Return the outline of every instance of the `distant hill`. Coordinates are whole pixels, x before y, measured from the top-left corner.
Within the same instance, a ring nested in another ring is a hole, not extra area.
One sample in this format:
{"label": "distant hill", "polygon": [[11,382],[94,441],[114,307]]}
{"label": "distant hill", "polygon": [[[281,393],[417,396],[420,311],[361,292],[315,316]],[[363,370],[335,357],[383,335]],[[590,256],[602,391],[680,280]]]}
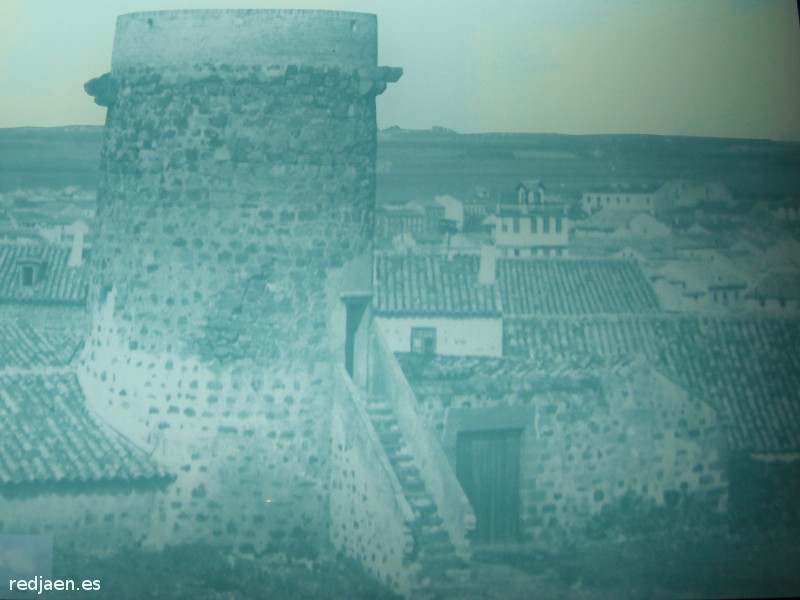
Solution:
{"label": "distant hill", "polygon": [[672,178],[722,181],[739,197],[800,196],[800,143],[734,139],[644,135],[577,135],[509,133],[459,134],[440,128],[429,130],[406,130],[393,127],[380,132],[378,147],[378,174],[379,200],[392,203],[447,193],[458,195],[468,194],[478,185],[494,190],[510,190],[521,179],[541,179],[548,189],[571,196],[590,186],[615,183],[659,183]]}
{"label": "distant hill", "polygon": [[45,128],[31,127],[0,129],[0,192],[44,187],[57,188],[72,186],[93,189],[97,187],[103,126],[90,126],[79,125],[73,126]]}
{"label": "distant hill", "polygon": [[[520,179],[540,178],[550,190],[572,195],[587,187],[618,182],[631,183],[659,183],[672,178],[722,181],[739,197],[800,196],[800,142],[642,135],[581,135],[507,133],[461,134],[439,127],[428,130],[407,130],[393,127],[379,132],[377,175],[379,203],[397,203],[440,194],[467,195],[478,185],[493,190],[511,190]],[[94,189],[97,184],[103,126],[71,126],[50,128],[0,128],[0,192],[18,189],[74,186]]]}

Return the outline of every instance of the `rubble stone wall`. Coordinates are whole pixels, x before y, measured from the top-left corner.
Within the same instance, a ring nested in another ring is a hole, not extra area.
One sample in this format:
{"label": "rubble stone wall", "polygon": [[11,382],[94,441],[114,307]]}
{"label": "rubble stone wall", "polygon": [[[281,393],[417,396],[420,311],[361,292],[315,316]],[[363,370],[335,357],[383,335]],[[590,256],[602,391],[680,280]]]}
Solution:
{"label": "rubble stone wall", "polygon": [[334,369],[344,358],[345,314],[340,298],[344,265],[370,252],[374,217],[375,97],[397,73],[376,67],[375,16],[321,11],[174,11],[126,15],[118,19],[111,73],[88,83],[87,91],[108,108],[97,207],[98,234],[92,253],[91,302],[95,319],[85,352],[81,380],[92,408],[111,424],[148,450],[177,476],[161,506],[163,524],[149,541],[155,544],[214,538],[247,551],[274,550],[310,555],[327,544],[331,401],[335,393]]}
{"label": "rubble stone wall", "polygon": [[[461,390],[452,392],[442,385],[413,382],[420,400],[419,409],[432,428],[440,432],[442,444],[455,469],[458,432],[498,429],[521,429],[520,470],[520,525],[524,541],[554,541],[584,536],[592,518],[615,506],[625,497],[634,498],[644,506],[663,507],[685,502],[688,497],[703,503],[713,514],[726,510],[727,482],[722,438],[715,411],[657,373],[651,370],[631,374],[628,379],[612,378],[606,381],[534,382],[508,390],[502,382],[467,382]],[[478,400],[483,388],[492,390]]]}

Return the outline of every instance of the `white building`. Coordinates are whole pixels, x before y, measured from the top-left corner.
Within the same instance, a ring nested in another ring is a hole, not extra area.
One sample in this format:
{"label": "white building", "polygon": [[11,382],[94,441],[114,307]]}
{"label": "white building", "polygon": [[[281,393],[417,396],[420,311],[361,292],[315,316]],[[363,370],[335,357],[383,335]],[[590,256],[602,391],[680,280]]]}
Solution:
{"label": "white building", "polygon": [[576,222],[574,228],[576,236],[604,238],[653,238],[670,236],[672,232],[670,227],[657,219],[647,212],[639,210],[602,210],[581,221]]}
{"label": "white building", "polygon": [[460,255],[449,258],[439,255],[412,255],[378,254],[375,261],[375,315],[391,351],[430,355],[477,356],[502,356],[503,328],[497,286],[492,283],[481,283],[479,279],[481,257],[476,255]]}
{"label": "white building", "polygon": [[633,186],[608,189],[604,188],[587,191],[582,193],[581,206],[585,213],[591,214],[601,210],[619,210],[643,212],[653,215],[657,212],[660,186]]}

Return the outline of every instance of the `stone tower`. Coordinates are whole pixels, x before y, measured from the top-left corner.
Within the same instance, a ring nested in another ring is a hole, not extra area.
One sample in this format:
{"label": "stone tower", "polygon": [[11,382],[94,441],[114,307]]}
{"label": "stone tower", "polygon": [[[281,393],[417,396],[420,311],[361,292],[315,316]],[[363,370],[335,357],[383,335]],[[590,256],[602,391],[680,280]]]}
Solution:
{"label": "stone tower", "polygon": [[[118,19],[110,73],[87,83],[86,89],[107,111],[98,200],[98,232],[92,255],[93,334],[85,350],[82,381],[93,409],[172,469],[178,478],[154,500],[153,521],[140,537],[151,543],[214,538],[233,541],[245,549],[278,547],[313,552],[324,539],[330,450],[329,413],[339,363],[353,370],[353,338],[362,324],[368,294],[374,213],[376,136],[375,99],[402,71],[377,66],[377,25],[375,15],[339,12],[282,10],[194,10],[128,14]],[[357,291],[347,287],[360,268],[364,270]]]}

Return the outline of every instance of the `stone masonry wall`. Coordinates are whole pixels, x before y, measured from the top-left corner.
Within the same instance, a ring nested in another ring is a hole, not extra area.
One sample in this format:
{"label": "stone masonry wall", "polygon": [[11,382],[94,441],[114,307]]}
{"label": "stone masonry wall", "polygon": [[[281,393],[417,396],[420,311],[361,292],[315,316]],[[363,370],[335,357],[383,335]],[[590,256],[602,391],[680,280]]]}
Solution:
{"label": "stone masonry wall", "polygon": [[277,363],[268,369],[242,365],[211,368],[200,359],[166,352],[157,355],[129,348],[129,343],[115,331],[111,295],[107,307],[96,315],[92,340],[85,350],[80,379],[94,412],[172,471],[176,478],[152,503],[159,518],[148,527],[143,523],[139,541],[153,547],[185,541],[205,540],[237,547],[241,552],[281,551],[300,556],[314,555],[326,544],[329,435],[329,403],[323,400],[330,388],[324,367],[300,371],[287,363]]}
{"label": "stone masonry wall", "polygon": [[166,517],[147,542],[156,544],[211,538],[246,551],[279,551],[311,556],[327,544],[331,406],[336,365],[344,360],[345,314],[340,298],[345,265],[371,252],[374,215],[375,98],[400,72],[376,67],[375,16],[319,11],[173,11],[125,15],[118,20],[111,73],[87,83],[87,91],[108,108],[97,207],[98,235],[93,249],[90,293],[94,316],[91,338],[84,353],[81,380],[92,408],[178,475],[159,509]]}
{"label": "stone masonry wall", "polygon": [[178,73],[131,68],[119,75],[117,98],[109,113],[103,159],[103,174],[98,203],[99,234],[93,257],[95,268],[94,295],[114,286],[117,292],[117,312],[134,346],[148,351],[185,350],[224,360],[248,357],[262,363],[300,351],[305,360],[322,360],[327,315],[334,309],[325,302],[325,271],[342,266],[349,258],[367,251],[372,234],[375,142],[373,94],[359,95],[360,76],[335,69],[235,67],[203,65],[189,82]]}
{"label": "stone masonry wall", "polygon": [[[654,371],[632,373],[627,380],[568,382],[533,382],[502,392],[503,384],[467,382],[454,391],[444,384],[414,382],[424,417],[442,436],[442,443],[455,465],[455,445],[458,431],[497,428],[521,428],[521,527],[525,541],[553,541],[585,535],[591,519],[627,495],[659,507],[690,496],[707,502],[711,511],[724,511],[727,481],[722,454],[722,441],[714,411]],[[486,386],[493,391],[485,398],[478,392]]]}
{"label": "stone masonry wall", "polygon": [[[412,558],[414,542],[410,524],[414,517],[401,485],[365,411],[364,401],[352,385],[349,390],[337,395],[332,416],[332,464],[330,537],[334,547],[359,561],[372,574],[399,593],[407,594],[411,591],[419,565]],[[342,380],[342,387],[349,387]]]}

